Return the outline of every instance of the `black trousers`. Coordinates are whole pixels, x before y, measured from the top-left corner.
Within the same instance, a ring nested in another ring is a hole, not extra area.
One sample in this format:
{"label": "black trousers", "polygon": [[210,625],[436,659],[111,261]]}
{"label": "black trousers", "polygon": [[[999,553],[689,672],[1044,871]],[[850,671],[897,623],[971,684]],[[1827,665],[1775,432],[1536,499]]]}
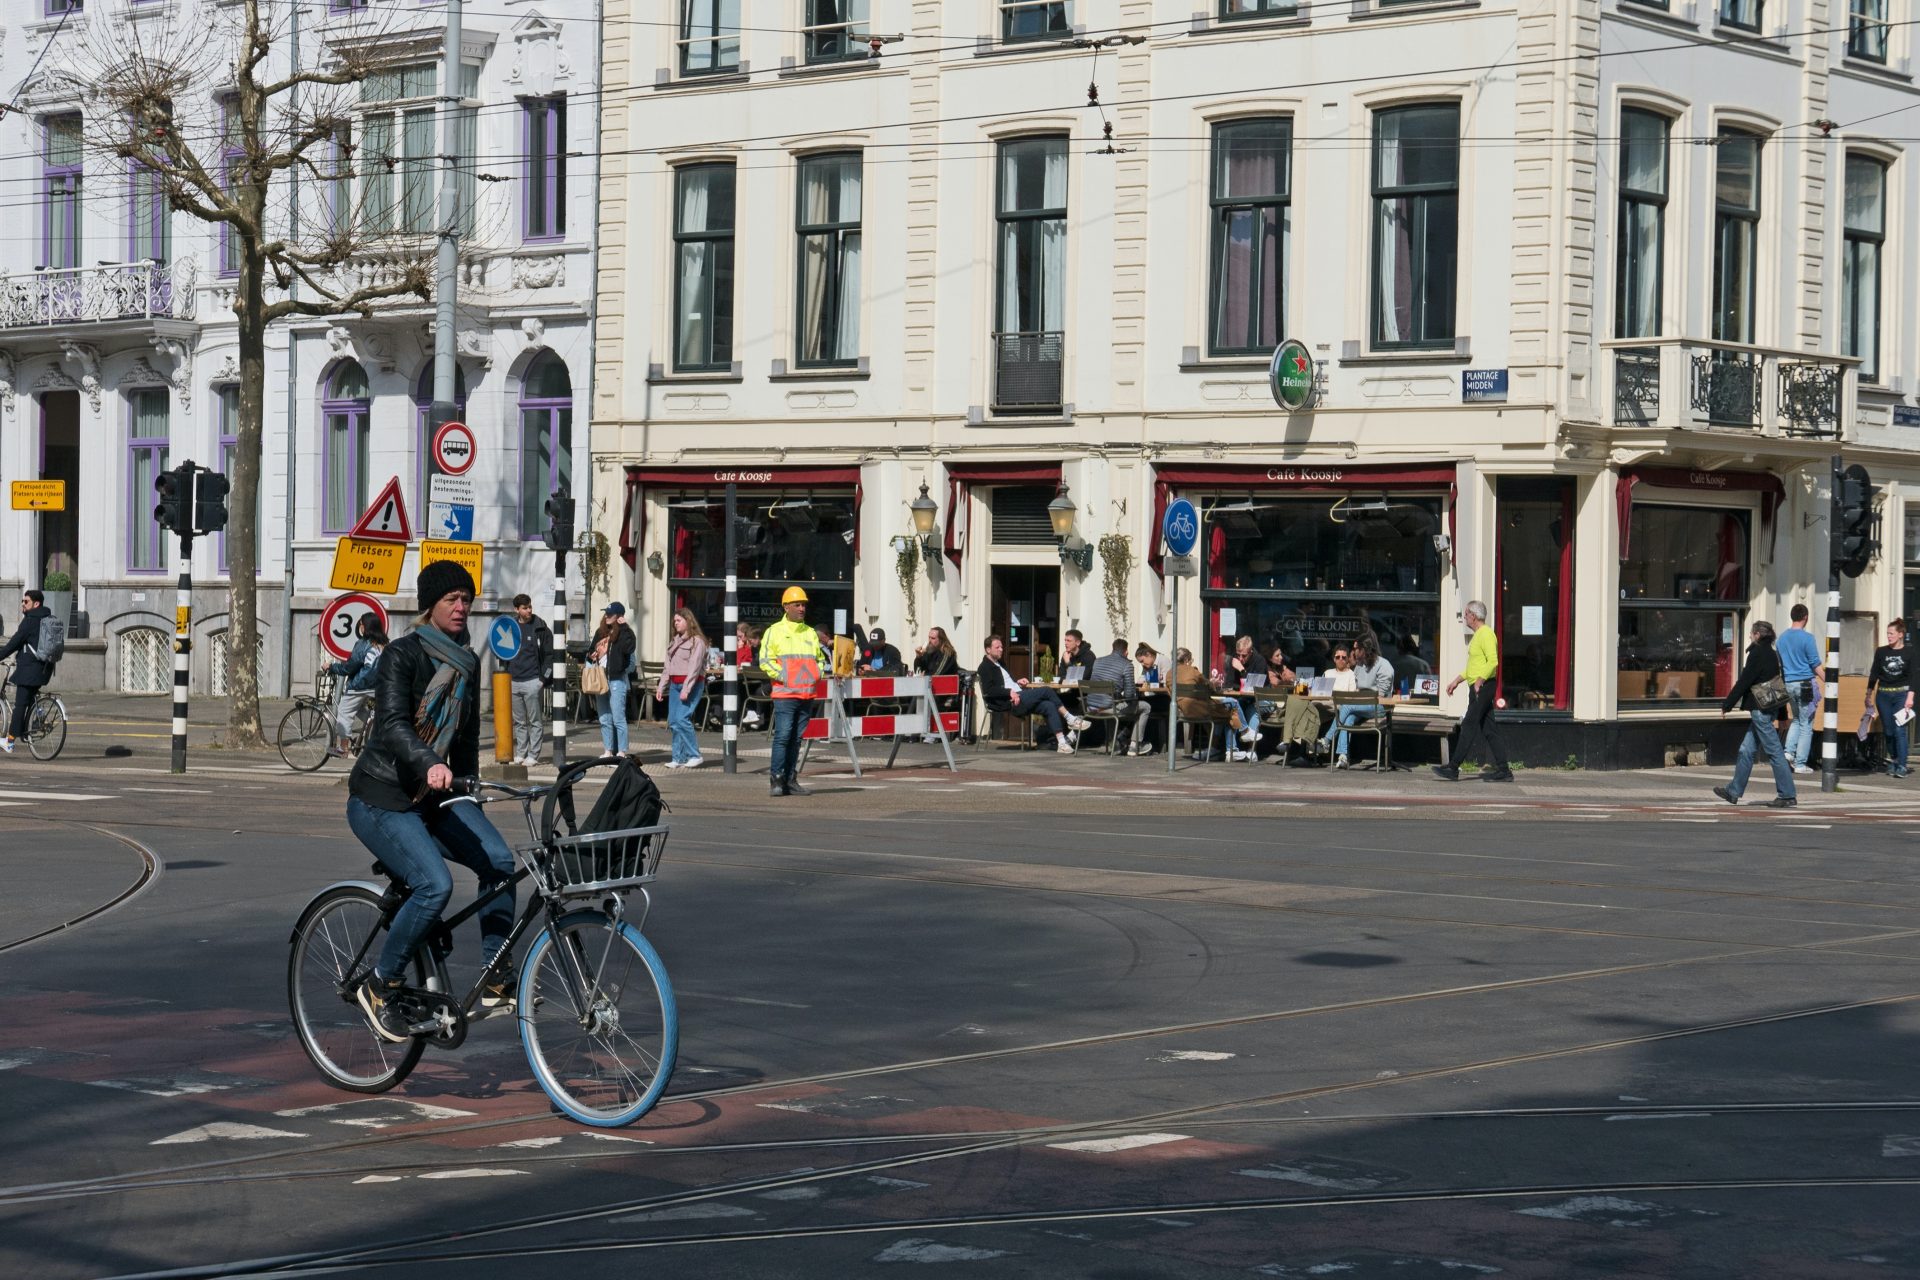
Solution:
{"label": "black trousers", "polygon": [[31,711],[40,690],[40,686],[26,686],[14,685],[13,690],[12,708],[8,736],[14,739],[25,739]]}
{"label": "black trousers", "polygon": [[1495,704],[1497,690],[1495,678],[1490,677],[1482,681],[1472,696],[1469,706],[1461,721],[1460,733],[1452,761],[1456,767],[1465,761],[1476,740],[1482,741],[1495,769],[1504,772],[1509,766],[1505,748],[1499,736]]}

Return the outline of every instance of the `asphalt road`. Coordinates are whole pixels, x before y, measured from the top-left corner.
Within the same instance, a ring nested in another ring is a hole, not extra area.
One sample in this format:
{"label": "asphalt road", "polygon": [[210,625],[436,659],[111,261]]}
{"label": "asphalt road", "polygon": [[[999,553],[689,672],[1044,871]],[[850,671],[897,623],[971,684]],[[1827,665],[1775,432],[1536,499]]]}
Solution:
{"label": "asphalt road", "polygon": [[1211,797],[1121,814],[1102,791],[1052,795],[1043,809],[997,786],[918,812],[907,789],[836,790],[779,806],[669,777],[674,833],[647,929],[674,976],[684,1036],[669,1097],[630,1130],[593,1134],[552,1114],[507,1019],[479,1024],[462,1050],[431,1055],[395,1093],[369,1099],[322,1085],[290,1036],[283,988],[289,927],[321,884],[366,875],[368,859],[345,828],[338,778],[68,772],[27,766],[0,779],[10,886],[0,927],[0,1276],[348,1274],[499,1276],[887,1276],[902,1267],[975,1277],[1827,1277],[1920,1275],[1920,884],[1910,855],[1920,820],[1614,813],[1363,811],[1315,801],[1248,812]]}

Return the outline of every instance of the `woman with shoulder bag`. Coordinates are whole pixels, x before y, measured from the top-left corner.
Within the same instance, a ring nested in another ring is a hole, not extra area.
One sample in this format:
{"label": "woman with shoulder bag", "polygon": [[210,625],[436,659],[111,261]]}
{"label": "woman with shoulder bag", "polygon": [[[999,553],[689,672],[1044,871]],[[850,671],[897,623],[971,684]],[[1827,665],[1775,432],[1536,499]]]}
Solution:
{"label": "woman with shoulder bag", "polygon": [[[625,624],[625,605],[613,600],[606,608],[590,657],[604,672],[606,688],[597,698],[604,759],[626,753],[628,749],[627,697],[635,649],[634,633]],[[583,672],[583,689],[587,687]]]}
{"label": "woman with shoulder bag", "polygon": [[1751,643],[1738,676],[1720,707],[1723,715],[1739,704],[1751,715],[1748,732],[1740,747],[1730,785],[1714,787],[1714,794],[1731,804],[1739,804],[1758,755],[1764,753],[1773,771],[1777,794],[1765,807],[1785,809],[1797,807],[1797,795],[1791,766],[1787,762],[1774,719],[1775,712],[1787,702],[1788,696],[1779,659],[1775,651],[1775,632],[1770,623],[1757,620],[1750,629]]}
{"label": "woman with shoulder bag", "polygon": [[654,695],[668,707],[672,757],[667,768],[699,768],[702,763],[692,719],[702,700],[707,674],[708,643],[696,618],[690,610],[679,607],[672,615],[672,631],[663,670]]}

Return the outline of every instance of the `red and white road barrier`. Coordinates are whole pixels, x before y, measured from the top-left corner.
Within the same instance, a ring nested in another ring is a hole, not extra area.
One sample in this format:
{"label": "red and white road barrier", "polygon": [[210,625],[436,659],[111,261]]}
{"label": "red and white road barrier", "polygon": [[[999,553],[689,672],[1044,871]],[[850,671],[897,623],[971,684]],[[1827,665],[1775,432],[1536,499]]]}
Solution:
{"label": "red and white road barrier", "polygon": [[[951,752],[950,736],[959,733],[961,713],[938,711],[936,697],[957,697],[961,689],[959,676],[844,677],[827,681],[826,715],[810,719],[801,736],[805,742],[845,742],[856,776],[861,776],[861,764],[856,743],[861,738],[892,738],[895,748],[887,763],[890,768],[902,738],[930,735],[938,737],[950,771],[958,771]],[[913,711],[855,716],[849,713],[848,702],[877,699],[912,700],[919,704]]]}

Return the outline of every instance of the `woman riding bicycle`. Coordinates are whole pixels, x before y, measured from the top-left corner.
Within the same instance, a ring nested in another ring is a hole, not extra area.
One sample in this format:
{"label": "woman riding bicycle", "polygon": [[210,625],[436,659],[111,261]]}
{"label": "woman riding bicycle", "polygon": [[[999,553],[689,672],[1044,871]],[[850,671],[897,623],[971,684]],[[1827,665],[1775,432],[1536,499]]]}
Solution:
{"label": "woman riding bicycle", "polygon": [[[452,893],[449,858],[475,871],[483,892],[513,876],[514,860],[510,847],[474,805],[442,806],[455,777],[477,774],[479,659],[468,646],[467,621],[475,586],[466,569],[450,561],[425,565],[418,574],[419,614],[414,630],[388,646],[378,668],[373,725],[349,780],[348,824],[358,838],[411,893],[394,918],[370,979],[360,988],[358,999],[377,1032],[394,1043],[408,1039],[411,1020],[396,1001],[410,957],[436,924]],[[506,942],[514,919],[514,893],[510,888],[494,897],[480,915],[484,960],[490,964]],[[483,993],[482,1006],[492,1010],[510,1001],[516,978],[503,970]]]}

